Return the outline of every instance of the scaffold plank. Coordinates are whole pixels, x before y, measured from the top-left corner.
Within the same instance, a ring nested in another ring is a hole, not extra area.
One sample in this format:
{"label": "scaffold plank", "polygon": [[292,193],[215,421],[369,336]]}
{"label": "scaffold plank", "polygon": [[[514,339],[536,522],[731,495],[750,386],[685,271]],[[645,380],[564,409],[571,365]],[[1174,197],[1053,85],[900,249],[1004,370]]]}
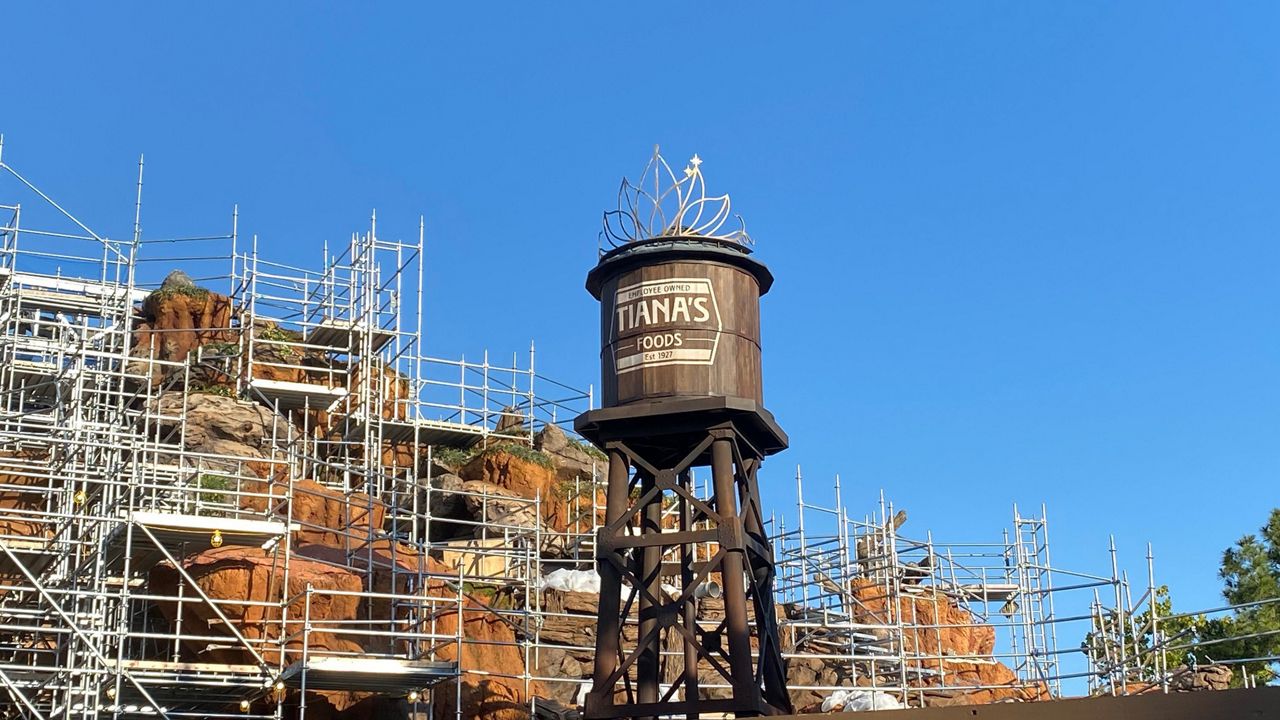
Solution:
{"label": "scaffold plank", "polygon": [[14,575],[21,571],[10,557],[10,553],[31,573],[37,575],[44,571],[55,560],[58,553],[50,541],[41,537],[3,537],[0,541],[9,551],[9,553],[0,553],[0,576],[7,576]]}
{"label": "scaffold plank", "polygon": [[60,364],[52,361],[15,359],[11,364],[14,389],[25,387],[32,389],[38,389],[34,386],[42,386],[43,394],[54,394],[53,382],[58,379],[62,369]]}
{"label": "scaffold plank", "polygon": [[14,272],[11,278],[24,288],[39,288],[55,294],[74,294],[114,298],[127,298],[133,302],[142,302],[150,292],[142,289],[129,289],[116,282],[101,282],[63,277],[54,277],[25,272]]}
{"label": "scaffold plank", "polygon": [[18,298],[20,308],[66,313],[76,315],[98,315],[109,301],[103,298],[87,295],[28,290],[19,291]]}
{"label": "scaffold plank", "polygon": [[301,687],[304,675],[307,689],[326,690],[357,690],[388,694],[403,694],[409,691],[428,687],[457,677],[459,673],[457,662],[386,659],[382,658],[329,657],[325,658],[309,658],[306,662],[298,661],[288,666],[279,678],[289,687]]}
{"label": "scaffold plank", "polygon": [[[298,529],[298,524],[287,525],[283,522],[144,511],[135,511],[129,515],[129,522],[147,528],[158,543],[170,551],[178,550],[190,554],[222,546],[266,547],[289,532]],[[164,559],[164,553],[142,533],[134,533],[130,544],[127,525],[121,525],[115,529],[108,543],[108,567],[119,569],[127,556],[133,569],[145,569],[153,566]]]}
{"label": "scaffold plank", "polygon": [[121,667],[126,669],[150,672],[188,672],[234,674],[251,674],[256,675],[261,673],[261,668],[251,664],[237,664],[215,663],[183,662],[156,660],[145,660],[125,659],[120,661]]}
{"label": "scaffold plank", "polygon": [[[379,420],[382,440],[390,442],[402,443],[414,441],[423,446],[431,445],[464,448],[469,447],[480,441],[488,431],[485,427],[463,423],[420,418],[411,420]],[[350,442],[362,439],[371,430],[370,425],[363,416],[356,415],[349,419],[344,439]]]}
{"label": "scaffold plank", "polygon": [[250,390],[264,398],[269,406],[285,410],[308,409],[330,411],[349,393],[346,388],[295,382],[255,378],[249,383]]}
{"label": "scaffold plank", "polygon": [[369,336],[372,352],[377,352],[394,338],[393,332],[379,328],[370,329],[366,323],[335,319],[326,319],[306,333],[304,344],[329,348],[335,351],[357,353],[362,350],[365,336]]}
{"label": "scaffold plank", "polygon": [[1017,596],[1020,591],[1020,585],[1012,583],[978,583],[958,585],[953,590],[964,599],[972,600],[1002,602],[1009,600]]}

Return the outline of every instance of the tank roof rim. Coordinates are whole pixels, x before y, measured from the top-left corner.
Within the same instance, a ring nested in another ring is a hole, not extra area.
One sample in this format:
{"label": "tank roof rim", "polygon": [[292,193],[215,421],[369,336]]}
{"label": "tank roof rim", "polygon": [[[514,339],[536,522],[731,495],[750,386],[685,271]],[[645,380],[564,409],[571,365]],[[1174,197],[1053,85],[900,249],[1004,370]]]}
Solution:
{"label": "tank roof rim", "polygon": [[751,250],[741,244],[717,238],[686,236],[666,236],[629,243],[613,249],[601,256],[597,265],[587,274],[586,289],[598,300],[605,281],[609,278],[636,267],[651,263],[658,259],[663,261],[680,259],[717,261],[737,267],[753,275],[758,283],[761,297],[768,292],[773,282],[773,275],[762,262],[750,256]]}

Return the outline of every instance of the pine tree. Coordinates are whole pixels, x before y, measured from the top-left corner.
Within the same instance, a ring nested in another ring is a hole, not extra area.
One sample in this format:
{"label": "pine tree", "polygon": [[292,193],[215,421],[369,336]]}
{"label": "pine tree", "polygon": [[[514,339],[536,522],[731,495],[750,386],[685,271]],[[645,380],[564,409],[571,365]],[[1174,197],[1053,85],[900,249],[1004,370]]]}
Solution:
{"label": "pine tree", "polygon": [[1268,683],[1280,675],[1280,507],[1273,510],[1259,535],[1246,535],[1224,552],[1219,574],[1224,582],[1223,598],[1230,604],[1243,606],[1230,617],[1210,621],[1201,632],[1202,646],[1197,658],[1202,661],[1251,660],[1242,664],[1244,671],[1256,678],[1259,684]]}
{"label": "pine tree", "polygon": [[[1114,625],[1109,633],[1096,626],[1085,638],[1082,649],[1104,671],[1123,655],[1133,667],[1145,665],[1153,652],[1162,646],[1166,653],[1165,662],[1170,669],[1228,662],[1234,667],[1232,684],[1239,687],[1247,674],[1259,685],[1268,684],[1280,676],[1280,508],[1276,508],[1258,534],[1246,535],[1223,553],[1219,574],[1224,583],[1223,596],[1228,604],[1239,607],[1229,615],[1213,618],[1189,614],[1173,617],[1174,610],[1167,586],[1156,588],[1154,601],[1161,639],[1158,643],[1152,632],[1152,610],[1149,606],[1133,616],[1116,638]],[[1104,617],[1109,623],[1115,621],[1114,613],[1108,612]],[[1137,677],[1128,677],[1125,682],[1139,681]]]}

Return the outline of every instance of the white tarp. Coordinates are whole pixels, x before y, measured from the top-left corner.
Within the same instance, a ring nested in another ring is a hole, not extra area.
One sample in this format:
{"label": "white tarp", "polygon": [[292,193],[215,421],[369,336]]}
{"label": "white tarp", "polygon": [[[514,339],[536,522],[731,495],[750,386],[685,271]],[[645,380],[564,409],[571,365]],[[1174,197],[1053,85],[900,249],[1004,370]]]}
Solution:
{"label": "white tarp", "polygon": [[[545,589],[600,594],[601,578],[594,570],[576,570],[563,568],[552,571],[543,577],[540,584],[541,589]],[[674,598],[680,596],[680,589],[663,582],[660,589],[670,597]]]}
{"label": "white tarp", "polygon": [[601,581],[599,575],[593,570],[556,569],[542,578],[541,588],[548,589],[599,594]]}
{"label": "white tarp", "polygon": [[862,711],[902,709],[904,706],[892,695],[881,691],[862,689],[837,690],[824,700],[821,707],[822,712],[840,711],[853,712]]}

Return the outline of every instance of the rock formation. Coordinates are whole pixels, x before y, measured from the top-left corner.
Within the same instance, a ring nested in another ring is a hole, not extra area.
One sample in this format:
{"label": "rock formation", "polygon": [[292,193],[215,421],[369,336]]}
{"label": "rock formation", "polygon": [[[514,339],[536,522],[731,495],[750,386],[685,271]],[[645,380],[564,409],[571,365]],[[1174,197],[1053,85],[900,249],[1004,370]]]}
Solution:
{"label": "rock formation", "polygon": [[[152,379],[146,439],[180,446],[198,481],[231,478],[219,511],[259,519],[286,519],[295,526],[287,540],[266,546],[208,543],[149,568],[145,590],[158,598],[144,620],[159,638],[180,624],[187,639],[180,647],[148,648],[155,660],[279,667],[300,660],[304,649],[350,656],[401,651],[409,641],[396,631],[428,616],[433,631],[446,637],[460,630],[467,642],[436,647],[434,658],[459,663],[461,678],[433,693],[431,714],[440,720],[456,715],[481,720],[526,720],[531,697],[575,706],[593,669],[597,599],[595,594],[538,588],[536,577],[506,585],[458,576],[458,567],[484,561],[481,543],[541,542],[531,549],[550,565],[589,567],[589,547],[572,543],[603,521],[603,455],[549,424],[530,435],[524,414],[509,408],[497,424],[500,442],[487,437],[473,446],[431,449],[388,442],[349,464],[344,457],[359,435],[321,410],[283,416],[237,392],[251,379],[340,384],[372,391],[373,407],[355,407],[391,420],[404,418],[409,379],[375,361],[344,369],[337,353],[301,345],[301,335],[264,320],[239,328],[231,299],[197,287],[187,276],[175,272],[143,303],[135,320],[130,372]],[[929,565],[917,562],[893,591],[866,579],[836,588],[855,609],[850,620],[873,628],[905,624],[904,635],[869,630],[880,647],[916,657],[912,704],[946,705],[1038,700],[1047,696],[1046,687],[1021,681],[1011,669],[993,659],[996,632],[931,584]],[[37,521],[53,489],[45,476],[23,470],[48,458],[18,450],[0,456],[0,536],[43,537],[49,530]],[[851,687],[897,683],[871,669],[803,648],[805,657],[791,660],[787,673],[796,710],[817,711],[825,696],[804,686]],[[307,691],[308,716],[339,719],[409,716],[407,701],[355,689]],[[1178,690],[1216,689],[1230,684],[1230,670],[1210,666],[1177,674]],[[887,569],[885,555],[872,538],[863,538],[856,550],[864,574]],[[723,618],[723,602],[707,597],[698,604],[698,620],[713,624]],[[728,692],[705,686],[721,680],[709,665],[698,669],[706,698]],[[511,607],[541,609],[535,621],[513,625]],[[783,623],[784,651],[803,642]],[[392,628],[383,634],[339,630],[342,626]],[[901,511],[884,530],[895,531],[907,518]],[[282,698],[288,708],[299,699],[291,690]],[[798,608],[778,606],[783,621]],[[638,630],[632,623],[623,630],[632,642]],[[675,681],[673,663],[664,681]],[[162,453],[156,464],[174,461]]]}
{"label": "rock formation", "polygon": [[[387,501],[359,492],[339,492],[314,479],[293,479],[278,450],[302,432],[333,434],[327,415],[315,412],[288,421],[258,403],[231,397],[235,363],[199,363],[196,358],[234,359],[244,350],[246,339],[231,327],[233,309],[228,298],[200,289],[176,273],[144,303],[135,327],[134,357],[190,363],[192,383],[175,385],[172,364],[153,374],[153,384],[169,383],[150,405],[154,436],[199,454],[202,469],[221,471],[237,478],[241,509],[286,518],[297,526],[290,543],[267,550],[228,545],[181,556],[178,567],[162,561],[149,572],[148,585],[158,596],[194,598],[178,607],[172,599],[158,602],[156,623],[183,623],[185,635],[226,638],[226,642],[188,641],[180,650],[185,661],[277,666],[301,659],[304,615],[312,622],[305,639],[310,651],[352,654],[390,650],[387,638],[333,631],[342,622],[397,622],[400,613],[385,600],[344,593],[420,593],[426,597],[457,598],[454,570],[404,544],[385,540]],[[434,716],[453,717],[460,696],[463,716],[491,720],[527,719],[530,693],[543,690],[499,675],[522,675],[525,662],[514,627],[479,599],[467,595],[459,610],[442,611],[431,618],[435,634],[452,635],[460,625],[468,643],[438,647],[435,658],[460,663],[462,688],[441,687],[435,694]],[[508,516],[540,492],[550,499],[556,491],[556,468],[541,455],[476,454],[466,471],[469,481],[451,475],[435,479],[441,490],[491,491],[495,501],[481,506],[444,491],[431,497],[432,510],[470,521],[469,531],[496,522],[531,527],[541,519]],[[330,373],[326,354],[295,345],[302,338],[268,323],[254,325],[254,377],[302,383],[320,373],[357,386],[365,378]],[[361,691],[309,691],[308,716],[344,719],[405,716],[406,703]],[[372,379],[385,419],[404,415],[394,400],[408,396],[407,380],[387,367]],[[39,502],[40,493],[0,493],[0,508]],[[419,465],[404,447],[388,446],[384,455],[401,468]],[[408,588],[406,578],[425,576],[433,578],[425,588]],[[219,612],[257,653],[244,649]],[[202,595],[213,600],[219,610],[193,599]],[[504,512],[503,496],[512,499]]]}
{"label": "rock formation", "polygon": [[1208,665],[1195,668],[1179,667],[1172,672],[1171,689],[1182,692],[1214,690],[1226,690],[1230,688],[1233,675],[1233,671],[1229,666],[1219,665]]}
{"label": "rock formation", "polygon": [[232,305],[229,297],[198,287],[184,272],[174,271],[167,276],[161,287],[150,294],[142,304],[141,315],[134,324],[135,334],[133,344],[137,356],[151,355],[157,360],[182,362],[198,347],[215,343],[235,343],[239,336],[231,329]]}
{"label": "rock formation", "polygon": [[[336,432],[325,413],[312,413],[294,426],[259,405],[208,392],[211,371],[200,387],[163,393],[157,401],[160,434],[181,435],[189,451],[247,459],[238,469],[260,479],[259,493],[240,501],[245,509],[288,517],[299,526],[290,548],[288,588],[279,573],[279,557],[235,547],[208,550],[182,559],[184,569],[210,598],[282,601],[306,590],[402,592],[390,580],[394,564],[426,562],[433,572],[449,575],[468,553],[465,549],[440,560],[416,557],[413,548],[383,539],[390,498],[331,490],[320,478],[286,479],[279,464],[269,462],[272,443],[302,431],[324,435]],[[431,515],[430,539],[464,542],[537,528],[544,558],[562,557],[568,550],[569,539],[599,523],[605,497],[593,478],[603,474],[604,456],[549,424],[529,440],[521,415],[513,410],[502,416],[497,431],[516,438],[439,455],[433,465],[406,455],[406,447],[387,447],[383,462],[416,469],[430,478],[431,490],[418,489],[418,501]],[[526,717],[530,693],[570,706],[576,703],[592,668],[597,597],[586,593],[546,590],[536,600],[546,612],[530,662],[535,675],[563,681],[525,684],[485,672],[507,673],[525,665],[518,629],[486,609],[487,598],[470,598],[464,603],[462,652],[442,649],[442,655],[479,674],[463,676],[460,692],[464,716],[505,720]],[[907,652],[952,656],[924,662],[928,668],[948,675],[954,684],[995,686],[976,692],[928,695],[931,704],[1036,699],[1042,691],[1028,691],[1006,666],[982,660],[993,652],[994,632],[951,600],[912,595],[896,598],[878,597],[879,585],[855,584],[850,590],[861,609],[854,621],[880,625],[891,601],[929,628],[912,629],[903,640]],[[178,278],[145,304],[139,347],[161,337],[159,359],[178,359],[210,346],[229,357],[244,350],[212,327],[229,327],[231,308],[226,299],[192,289]],[[253,326],[255,377],[300,382],[317,373],[328,376],[325,354],[295,345],[301,338],[266,322]],[[263,658],[273,663],[298,651],[297,640],[278,641],[295,633],[294,620],[281,620],[278,609],[245,604],[231,619],[247,638],[264,643]],[[851,686],[876,680],[839,663],[813,658],[791,663],[788,674],[795,685]],[[374,616],[392,619],[393,609],[337,596],[309,609],[316,622]],[[359,692],[323,692],[315,698],[339,718],[367,712],[372,698]],[[378,407],[387,419],[399,416],[395,400],[408,394],[406,381],[388,369],[373,380],[384,400]],[[371,651],[359,639],[317,632],[311,634],[312,647],[341,652]],[[175,589],[179,576],[176,568],[160,565],[151,576],[157,590]],[[193,660],[219,658],[232,651],[209,646],[184,648]],[[817,709],[824,696],[811,690],[794,692],[797,708]],[[453,713],[453,691],[437,693],[436,717]],[[707,598],[698,610],[705,621],[721,617],[722,604]],[[207,633],[226,632],[217,618],[196,612],[187,621],[207,623]],[[446,615],[435,619],[439,627],[450,633],[460,619]],[[440,580],[431,582],[426,593],[451,593]],[[719,680],[709,665],[698,672],[708,684]],[[711,698],[725,691],[707,687],[702,693]],[[295,618],[298,609],[289,604],[285,616]],[[161,608],[171,621],[175,608]]]}
{"label": "rock formation", "polygon": [[[1234,673],[1231,667],[1226,665],[1206,665],[1193,668],[1183,665],[1169,671],[1169,677],[1167,683],[1168,689],[1173,692],[1192,692],[1226,690],[1230,689]],[[1162,692],[1163,688],[1159,682],[1150,680],[1128,682],[1124,688],[1124,694],[1142,694]]]}
{"label": "rock formation", "polygon": [[216,394],[172,391],[158,394],[151,409],[156,420],[154,429],[161,440],[172,441],[181,439],[185,449],[202,454],[255,459],[267,457],[273,439],[283,444],[294,431],[289,424],[259,404]]}
{"label": "rock formation", "polygon": [[939,690],[926,693],[929,705],[983,704],[1006,700],[1021,701],[1048,699],[1047,688],[1041,685],[1028,686],[1010,668],[991,658],[995,648],[995,631],[993,627],[978,620],[954,598],[925,586],[911,592],[888,592],[883,584],[859,578],[851,583],[850,592],[854,605],[853,622],[871,625],[892,625],[900,620],[906,625],[901,639],[903,652],[919,657],[918,666],[929,673],[918,684],[925,689],[932,685],[965,686],[982,688],[968,691]]}

